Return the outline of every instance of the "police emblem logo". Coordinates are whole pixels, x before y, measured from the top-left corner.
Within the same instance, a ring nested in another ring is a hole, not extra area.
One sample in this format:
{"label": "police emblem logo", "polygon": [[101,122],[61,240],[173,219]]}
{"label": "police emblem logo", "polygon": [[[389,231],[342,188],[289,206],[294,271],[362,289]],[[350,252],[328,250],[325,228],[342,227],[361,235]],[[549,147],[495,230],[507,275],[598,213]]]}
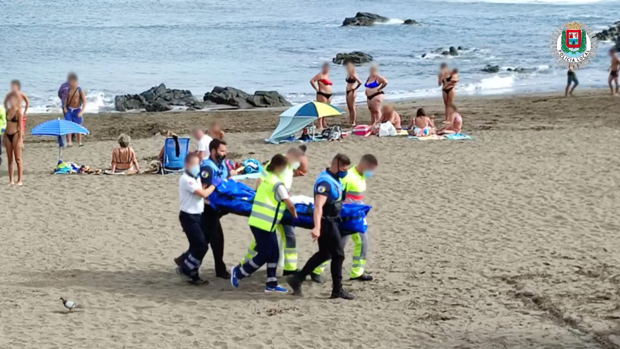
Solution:
{"label": "police emblem logo", "polygon": [[318,192],[321,193],[325,193],[326,191],[326,187],[324,186],[319,186],[318,188]]}
{"label": "police emblem logo", "polygon": [[209,175],[207,171],[202,171],[201,176],[201,177],[206,179],[206,177],[207,179]]}
{"label": "police emblem logo", "polygon": [[574,21],[572,22],[563,24],[556,29],[552,35],[550,41],[550,52],[557,62],[562,66],[569,68],[578,68],[583,67],[591,62],[597,53],[598,42],[592,30],[584,24]]}

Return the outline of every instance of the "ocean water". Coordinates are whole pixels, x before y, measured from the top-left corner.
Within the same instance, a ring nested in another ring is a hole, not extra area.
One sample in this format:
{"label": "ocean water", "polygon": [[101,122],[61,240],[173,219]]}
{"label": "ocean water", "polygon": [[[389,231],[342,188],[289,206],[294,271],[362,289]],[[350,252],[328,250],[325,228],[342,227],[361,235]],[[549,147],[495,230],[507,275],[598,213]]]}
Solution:
{"label": "ocean water", "polygon": [[[0,90],[8,87],[10,79],[20,79],[24,90],[32,99],[32,112],[59,112],[58,88],[69,71],[76,71],[89,99],[88,112],[99,112],[113,109],[113,95],[141,92],[162,82],[171,88],[187,89],[200,98],[214,86],[233,86],[251,92],[258,90],[278,90],[293,102],[303,102],[315,98],[308,80],[338,52],[363,51],[374,56],[381,72],[390,82],[385,92],[388,99],[441,97],[436,78],[437,66],[446,59],[439,55],[421,56],[440,47],[463,46],[467,48],[460,56],[447,59],[449,65],[460,68],[461,77],[457,94],[497,94],[562,89],[566,79],[565,71],[554,62],[549,51],[549,39],[556,27],[571,20],[579,21],[598,31],[620,20],[618,0],[419,0],[413,1],[391,0],[262,0],[246,1],[184,0],[54,0],[0,1]],[[582,87],[605,87],[608,59],[605,53],[610,44],[601,42],[596,62],[577,73]],[[373,12],[391,18],[389,23],[368,27],[340,27],[343,19],[359,11]],[[333,65],[331,74],[334,85],[334,103],[344,102],[344,68]],[[534,69],[529,73],[484,74],[480,71],[486,64]],[[422,22],[422,26],[404,26],[401,21],[410,18]],[[360,78],[366,79],[368,66],[358,67]]]}

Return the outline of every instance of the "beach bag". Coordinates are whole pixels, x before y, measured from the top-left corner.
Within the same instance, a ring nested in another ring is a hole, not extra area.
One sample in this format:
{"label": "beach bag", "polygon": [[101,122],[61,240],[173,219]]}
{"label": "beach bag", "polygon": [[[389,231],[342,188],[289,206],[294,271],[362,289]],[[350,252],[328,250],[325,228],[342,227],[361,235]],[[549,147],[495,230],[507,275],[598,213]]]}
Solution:
{"label": "beach bag", "polygon": [[244,174],[262,173],[262,167],[258,161],[254,159],[247,159],[242,163],[244,167]]}
{"label": "beach bag", "polygon": [[369,125],[357,125],[354,129],[352,134],[363,137],[367,137],[371,135],[372,129],[373,128]]}
{"label": "beach bag", "polygon": [[388,121],[379,125],[379,134],[378,132],[379,137],[394,136],[398,135],[397,134],[397,130],[396,129],[391,122]]}
{"label": "beach bag", "polygon": [[333,126],[323,130],[322,134],[322,138],[327,140],[329,141],[333,141],[342,139],[342,132],[340,126]]}

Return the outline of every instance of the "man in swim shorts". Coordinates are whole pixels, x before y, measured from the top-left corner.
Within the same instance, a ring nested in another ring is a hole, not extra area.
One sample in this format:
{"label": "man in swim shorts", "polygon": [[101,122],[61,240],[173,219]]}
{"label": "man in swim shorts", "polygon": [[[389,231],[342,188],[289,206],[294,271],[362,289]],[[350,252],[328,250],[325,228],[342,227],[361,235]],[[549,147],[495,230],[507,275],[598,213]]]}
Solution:
{"label": "man in swim shorts", "polygon": [[[83,112],[86,107],[86,100],[84,92],[78,85],[78,78],[76,74],[70,73],[68,77],[69,89],[65,98],[65,101],[63,105],[65,120],[74,122],[81,125],[83,120]],[[67,134],[67,146],[72,146],[72,141],[71,134]],[[79,133],[77,136],[78,145],[82,147],[82,137]]]}
{"label": "man in swim shorts", "polygon": [[[618,78],[619,80],[620,61],[616,55],[616,50],[612,47],[609,51],[609,55],[611,58],[611,62],[610,71],[609,75],[608,82],[612,95],[618,95],[619,89],[619,85]],[[612,82],[615,82],[615,90],[614,90]]]}

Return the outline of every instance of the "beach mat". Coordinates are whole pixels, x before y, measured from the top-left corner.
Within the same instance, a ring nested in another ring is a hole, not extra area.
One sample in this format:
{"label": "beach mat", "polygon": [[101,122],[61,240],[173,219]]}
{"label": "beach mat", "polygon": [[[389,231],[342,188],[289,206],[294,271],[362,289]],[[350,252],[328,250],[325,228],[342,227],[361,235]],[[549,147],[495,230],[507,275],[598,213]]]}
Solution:
{"label": "beach mat", "polygon": [[460,133],[462,134],[453,134],[440,136],[436,135],[432,135],[423,137],[409,136],[408,138],[412,140],[420,141],[439,140],[469,140],[474,139],[470,136],[465,134]]}

